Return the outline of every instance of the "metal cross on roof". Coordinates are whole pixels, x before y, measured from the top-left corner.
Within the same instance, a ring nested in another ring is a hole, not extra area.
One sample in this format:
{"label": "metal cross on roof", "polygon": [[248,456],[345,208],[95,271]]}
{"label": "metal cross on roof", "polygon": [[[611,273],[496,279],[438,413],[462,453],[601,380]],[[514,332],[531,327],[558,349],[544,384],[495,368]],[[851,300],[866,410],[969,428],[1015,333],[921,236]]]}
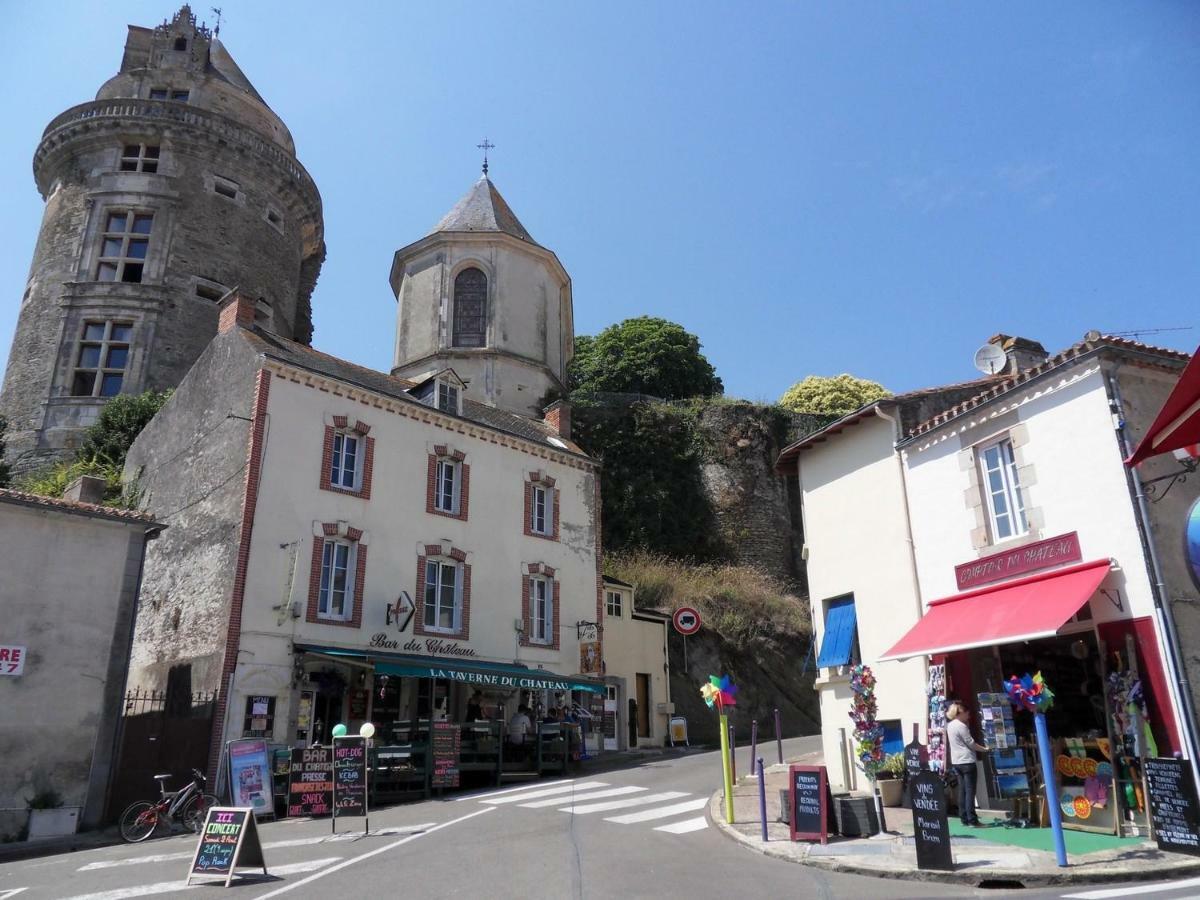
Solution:
{"label": "metal cross on roof", "polygon": [[490,149],[494,149],[496,145],[490,143],[487,137],[485,137],[482,143],[475,145],[484,151],[484,155],[482,167],[482,171],[485,176],[488,174],[488,159],[487,154]]}

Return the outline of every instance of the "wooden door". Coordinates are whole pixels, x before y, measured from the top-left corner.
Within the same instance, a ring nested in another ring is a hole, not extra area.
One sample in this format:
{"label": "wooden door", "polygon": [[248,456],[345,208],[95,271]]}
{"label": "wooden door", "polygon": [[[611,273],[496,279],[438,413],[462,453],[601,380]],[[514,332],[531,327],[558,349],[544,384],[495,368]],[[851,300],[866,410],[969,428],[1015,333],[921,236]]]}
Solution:
{"label": "wooden door", "polygon": [[645,673],[637,673],[636,677],[637,705],[637,714],[638,720],[637,725],[639,738],[651,738],[650,725],[650,675]]}

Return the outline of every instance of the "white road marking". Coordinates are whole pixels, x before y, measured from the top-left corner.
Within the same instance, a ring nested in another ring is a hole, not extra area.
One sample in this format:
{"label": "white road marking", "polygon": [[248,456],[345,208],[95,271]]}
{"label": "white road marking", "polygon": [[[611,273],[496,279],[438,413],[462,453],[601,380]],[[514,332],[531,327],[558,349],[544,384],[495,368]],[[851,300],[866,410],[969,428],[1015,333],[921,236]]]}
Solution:
{"label": "white road marking", "polygon": [[487,807],[435,826],[421,833],[409,835],[368,852],[344,861],[296,882],[259,896],[257,900],[266,900],[312,882],[318,879],[380,854],[390,851],[402,845],[479,815],[493,811],[494,807]]}
{"label": "white road marking", "polygon": [[561,779],[553,781],[541,781],[502,790],[478,792],[454,798],[454,802],[461,802],[503,795],[526,790],[535,787],[545,787],[576,783],[579,779]]}
{"label": "white road marking", "polygon": [[614,817],[606,818],[605,821],[621,824],[632,824],[671,816],[694,811],[704,808],[708,803],[708,798],[700,798],[667,806]]}
{"label": "white road marking", "polygon": [[6,900],[28,889],[28,887],[23,887],[19,888],[3,890],[0,890],[0,900]]}
{"label": "white road marking", "polygon": [[497,805],[511,803],[518,803],[524,800],[565,793],[575,790],[585,790],[593,788],[605,787],[609,784],[605,782],[582,782],[549,788],[540,788],[493,799],[489,798],[481,801],[482,804]]}
{"label": "white road marking", "polygon": [[[148,855],[123,859],[95,861],[78,868],[80,872],[129,866],[191,859],[194,854],[194,849],[183,852]],[[345,832],[332,835],[325,835],[317,837],[292,839],[264,843],[263,848],[267,850],[352,841],[364,837],[364,832]],[[386,836],[410,834],[428,829],[437,823],[424,823],[415,825],[382,829],[371,833],[372,836]],[[0,892],[0,900],[5,896]]]}
{"label": "white road marking", "polygon": [[663,792],[659,793],[606,802],[589,804],[571,807],[565,807],[559,810],[579,815],[618,809],[677,799],[683,797],[689,796],[688,792]]}
{"label": "white road marking", "polygon": [[1073,900],[1104,900],[1132,895],[1137,895],[1175,891],[1193,887],[1200,887],[1200,877],[1187,880],[1139,886],[1133,886],[1111,889],[1106,889],[1077,893],[1062,895]]}
{"label": "white road marking", "polygon": [[575,803],[583,801],[646,791],[645,787],[630,786],[603,789],[583,793],[570,797],[559,796],[528,803],[518,804],[523,808],[541,808],[560,805],[565,802]]}
{"label": "white road marking", "polygon": [[[67,900],[123,900],[130,898],[186,890],[203,886],[201,882],[189,885],[185,879],[176,881],[163,882],[122,888],[71,897]],[[281,876],[312,871],[341,861],[340,856],[268,868],[269,874]],[[250,871],[249,875],[253,877],[254,873]]]}
{"label": "white road marking", "polygon": [[677,834],[683,834],[704,829],[709,826],[706,818],[702,816],[696,818],[657,827],[653,830]]}

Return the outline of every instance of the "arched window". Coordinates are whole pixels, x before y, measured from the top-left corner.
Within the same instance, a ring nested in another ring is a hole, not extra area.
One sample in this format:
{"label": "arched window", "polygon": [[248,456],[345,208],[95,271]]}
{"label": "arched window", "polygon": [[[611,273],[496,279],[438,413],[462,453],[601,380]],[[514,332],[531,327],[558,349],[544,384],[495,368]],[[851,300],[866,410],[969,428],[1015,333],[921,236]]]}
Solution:
{"label": "arched window", "polygon": [[452,345],[456,347],[485,347],[486,338],[487,276],[479,269],[473,267],[462,270],[456,277],[454,284],[454,312]]}

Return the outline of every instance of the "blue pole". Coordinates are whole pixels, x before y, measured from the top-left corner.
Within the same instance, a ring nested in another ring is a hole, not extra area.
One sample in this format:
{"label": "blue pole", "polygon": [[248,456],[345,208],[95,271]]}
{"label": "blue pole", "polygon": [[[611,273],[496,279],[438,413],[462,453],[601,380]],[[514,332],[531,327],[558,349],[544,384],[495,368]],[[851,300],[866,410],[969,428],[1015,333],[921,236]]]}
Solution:
{"label": "blue pole", "polygon": [[1058,866],[1063,868],[1068,866],[1062,823],[1062,816],[1054,769],[1054,757],[1052,756],[1050,742],[1044,714],[1036,711],[1034,717],[1038,745],[1041,762],[1045,791]]}
{"label": "blue pole", "polygon": [[757,758],[757,772],[758,778],[760,815],[762,835],[762,839],[764,843],[768,841],[768,826],[766,814],[765,785],[763,758]]}

